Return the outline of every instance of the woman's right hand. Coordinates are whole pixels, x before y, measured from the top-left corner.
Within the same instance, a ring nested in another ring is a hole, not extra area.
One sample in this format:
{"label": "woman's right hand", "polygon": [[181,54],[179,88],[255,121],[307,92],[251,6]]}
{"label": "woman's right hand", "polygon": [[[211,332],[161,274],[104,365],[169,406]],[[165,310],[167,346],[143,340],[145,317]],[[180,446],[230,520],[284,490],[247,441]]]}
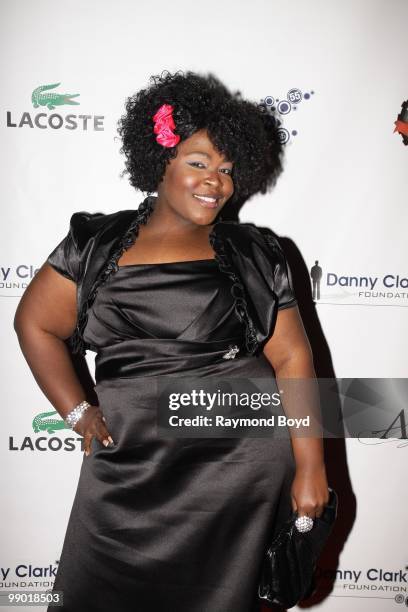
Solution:
{"label": "woman's right hand", "polygon": [[94,437],[100,441],[103,445],[108,447],[109,443],[114,444],[114,443],[106,426],[106,420],[99,406],[90,405],[85,411],[74,427],[73,429],[84,438],[85,455],[90,456],[92,438]]}

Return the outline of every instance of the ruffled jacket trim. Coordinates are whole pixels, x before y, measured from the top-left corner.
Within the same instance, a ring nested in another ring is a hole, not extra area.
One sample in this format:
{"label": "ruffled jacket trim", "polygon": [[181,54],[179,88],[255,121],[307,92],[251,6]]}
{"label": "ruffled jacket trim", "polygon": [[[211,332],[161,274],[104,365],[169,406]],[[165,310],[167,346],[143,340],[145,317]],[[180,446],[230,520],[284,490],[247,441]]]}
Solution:
{"label": "ruffled jacket trim", "polygon": [[105,266],[95,279],[93,286],[86,299],[82,300],[79,310],[77,320],[77,324],[73,334],[70,339],[70,345],[73,352],[85,355],[87,347],[84,341],[83,335],[87,322],[89,309],[91,308],[95,300],[100,286],[104,284],[112,274],[118,270],[118,262],[125,251],[131,247],[137,238],[140,226],[145,224],[153,210],[153,203],[151,198],[146,198],[138,207],[136,216],[125,233],[119,241],[116,247],[107,261]]}
{"label": "ruffled jacket trim", "polygon": [[219,227],[215,226],[210,234],[209,240],[215,254],[215,258],[218,264],[219,269],[229,277],[232,282],[231,288],[231,292],[234,302],[234,309],[239,320],[245,327],[245,339],[246,349],[249,355],[255,353],[258,346],[255,327],[248,313],[248,306],[243,283],[233,268],[227,254],[222,236],[217,233]]}

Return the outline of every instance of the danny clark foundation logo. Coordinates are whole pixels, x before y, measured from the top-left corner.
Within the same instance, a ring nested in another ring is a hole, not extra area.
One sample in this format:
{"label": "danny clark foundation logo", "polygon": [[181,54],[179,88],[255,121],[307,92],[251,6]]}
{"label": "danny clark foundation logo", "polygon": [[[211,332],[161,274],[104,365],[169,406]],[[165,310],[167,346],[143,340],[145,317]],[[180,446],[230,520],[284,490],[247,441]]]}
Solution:
{"label": "danny clark foundation logo", "polygon": [[33,90],[31,94],[31,102],[34,109],[39,109],[44,106],[44,111],[35,112],[27,110],[20,111],[14,110],[6,110],[6,126],[9,128],[24,129],[58,130],[62,129],[72,131],[78,130],[83,131],[104,131],[104,116],[100,115],[78,113],[67,113],[62,111],[52,112],[60,107],[67,106],[78,106],[80,103],[77,98],[81,95],[78,93],[69,93],[62,91],[55,91],[57,87],[61,86],[61,82],[56,83],[40,85]]}
{"label": "danny clark foundation logo", "polygon": [[[32,421],[32,430],[33,434],[21,435],[9,435],[9,439],[8,450],[16,452],[33,452],[37,451],[42,452],[76,451],[84,452],[84,439],[80,437],[70,428],[69,428],[56,410],[37,413]],[[71,435],[67,436],[68,431]]]}
{"label": "danny clark foundation logo", "polygon": [[408,306],[408,276],[396,271],[377,273],[370,271],[351,271],[325,268],[321,261],[316,259],[310,269],[310,276],[312,288],[312,297],[315,303],[341,305],[360,304],[384,306]]}
{"label": "danny clark foundation logo", "polygon": [[318,567],[316,571],[316,578],[323,583],[329,583],[332,597],[352,597],[356,598],[389,600],[390,603],[405,604],[408,608],[408,566],[403,567],[394,569],[379,567],[371,567],[366,569],[356,568],[345,568],[331,569]]}
{"label": "danny clark foundation logo", "polygon": [[34,276],[38,271],[40,269],[35,267],[31,264],[19,264],[15,266],[8,266],[6,265],[0,266],[0,296],[15,297],[21,297],[22,293],[27,287]]}
{"label": "danny clark foundation logo", "polygon": [[44,588],[53,586],[57,572],[59,560],[46,566],[41,566],[30,563],[20,563],[14,566],[0,566],[0,588],[4,589],[19,588]]}

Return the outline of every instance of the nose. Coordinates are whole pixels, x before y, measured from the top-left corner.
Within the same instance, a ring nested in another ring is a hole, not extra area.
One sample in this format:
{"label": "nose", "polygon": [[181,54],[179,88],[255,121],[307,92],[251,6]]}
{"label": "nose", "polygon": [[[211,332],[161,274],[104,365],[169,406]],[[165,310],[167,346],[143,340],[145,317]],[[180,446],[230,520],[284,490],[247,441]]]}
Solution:
{"label": "nose", "polygon": [[205,183],[211,185],[222,185],[222,180],[217,170],[213,171],[214,172],[209,171],[208,174],[205,179]]}

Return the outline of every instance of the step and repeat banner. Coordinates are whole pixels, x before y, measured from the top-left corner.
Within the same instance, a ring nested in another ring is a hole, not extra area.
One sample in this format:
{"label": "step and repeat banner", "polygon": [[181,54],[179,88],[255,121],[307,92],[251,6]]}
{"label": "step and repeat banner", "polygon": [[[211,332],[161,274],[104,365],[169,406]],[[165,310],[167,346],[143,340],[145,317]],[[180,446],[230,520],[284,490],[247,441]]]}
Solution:
{"label": "step and repeat banner", "polygon": [[[408,302],[407,230],[408,226],[408,83],[406,67],[408,4],[403,0],[312,0],[287,3],[264,0],[193,3],[189,2],[73,1],[63,6],[47,0],[34,2],[5,0],[1,3],[2,89],[0,105],[2,213],[0,249],[0,268],[2,424],[0,438],[2,501],[1,507],[0,594],[12,590],[45,590],[52,587],[83,456],[80,436],[67,429],[37,385],[20,350],[12,322],[19,299],[47,256],[67,233],[71,213],[82,210],[107,213],[137,207],[143,199],[120,174],[124,166],[116,127],[127,97],[148,84],[149,77],[163,71],[190,70],[214,74],[245,97],[264,103],[279,116],[281,137],[285,145],[285,170],[271,193],[253,198],[242,208],[240,219],[271,228],[280,236],[292,268],[301,313],[314,353],[318,377],[408,379],[406,349]],[[328,479],[339,495],[339,520],[318,566],[319,590],[306,606],[330,612],[343,611],[346,606],[366,612],[402,610],[408,606],[408,555],[405,529],[408,500],[406,477],[408,447],[406,393],[392,393],[389,428],[373,437],[326,440]],[[94,353],[87,352],[89,371],[94,372]],[[373,393],[373,407],[379,398]]]}

